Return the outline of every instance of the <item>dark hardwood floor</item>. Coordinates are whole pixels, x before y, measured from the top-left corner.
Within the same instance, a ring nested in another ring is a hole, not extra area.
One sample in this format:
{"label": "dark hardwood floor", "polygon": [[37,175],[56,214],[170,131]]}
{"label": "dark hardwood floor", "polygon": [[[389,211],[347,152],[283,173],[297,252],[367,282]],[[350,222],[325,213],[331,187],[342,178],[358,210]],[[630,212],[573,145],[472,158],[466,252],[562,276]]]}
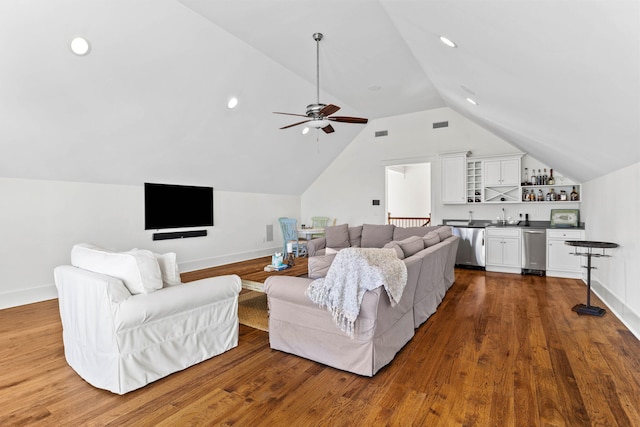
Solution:
{"label": "dark hardwood floor", "polygon": [[440,426],[640,426],[640,342],[609,312],[603,318],[578,316],[570,308],[585,299],[585,284],[575,280],[457,270],[457,280],[434,316],[429,319],[391,363],[371,379],[333,369],[305,359],[269,349],[268,333],[241,326],[239,347],[123,396],[90,387],[64,361],[57,301],[48,301],[0,311],[0,425],[94,426],[113,425],[157,426],[214,425],[260,426],[355,425]]}

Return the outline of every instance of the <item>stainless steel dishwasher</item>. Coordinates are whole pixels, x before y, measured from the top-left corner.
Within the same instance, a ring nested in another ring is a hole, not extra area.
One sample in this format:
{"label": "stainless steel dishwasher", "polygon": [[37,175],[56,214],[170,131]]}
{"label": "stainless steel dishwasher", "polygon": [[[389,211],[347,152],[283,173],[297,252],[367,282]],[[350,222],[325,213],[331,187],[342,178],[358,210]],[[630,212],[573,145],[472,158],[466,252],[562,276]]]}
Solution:
{"label": "stainless steel dishwasher", "polygon": [[540,228],[522,228],[523,261],[522,274],[537,274],[541,276],[546,275],[546,229]]}
{"label": "stainless steel dishwasher", "polygon": [[458,226],[452,226],[452,233],[460,237],[456,258],[456,266],[478,269],[484,269],[485,265],[485,228],[464,227]]}

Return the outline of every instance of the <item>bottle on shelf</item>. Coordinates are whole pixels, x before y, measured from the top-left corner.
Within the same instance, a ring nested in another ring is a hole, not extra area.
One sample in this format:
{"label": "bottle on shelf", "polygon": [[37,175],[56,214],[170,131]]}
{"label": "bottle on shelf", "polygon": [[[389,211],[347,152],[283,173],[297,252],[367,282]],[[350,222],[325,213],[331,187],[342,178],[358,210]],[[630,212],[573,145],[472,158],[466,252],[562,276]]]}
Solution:
{"label": "bottle on shelf", "polygon": [[562,201],[566,201],[567,199],[567,195],[565,190],[561,190],[560,193],[559,198],[558,200]]}
{"label": "bottle on shelf", "polygon": [[575,186],[572,187],[572,191],[570,194],[570,200],[573,201],[579,201],[579,195],[577,191]]}
{"label": "bottle on shelf", "polygon": [[555,180],[553,176],[553,169],[550,169],[550,172],[548,180],[548,185],[555,185]]}
{"label": "bottle on shelf", "polygon": [[535,173],[535,169],[532,169],[531,177],[530,180],[530,184],[532,185],[536,185],[537,181]]}
{"label": "bottle on shelf", "polygon": [[528,168],[524,168],[524,176],[523,185],[525,185],[529,184]]}
{"label": "bottle on shelf", "polygon": [[542,185],[548,185],[548,179],[547,170],[548,169],[544,168],[543,178],[542,181]]}
{"label": "bottle on shelf", "polygon": [[544,195],[542,189],[539,189],[538,192],[537,201],[544,201]]}
{"label": "bottle on shelf", "polygon": [[557,197],[556,193],[555,193],[553,188],[551,188],[550,191],[550,201],[557,201]]}

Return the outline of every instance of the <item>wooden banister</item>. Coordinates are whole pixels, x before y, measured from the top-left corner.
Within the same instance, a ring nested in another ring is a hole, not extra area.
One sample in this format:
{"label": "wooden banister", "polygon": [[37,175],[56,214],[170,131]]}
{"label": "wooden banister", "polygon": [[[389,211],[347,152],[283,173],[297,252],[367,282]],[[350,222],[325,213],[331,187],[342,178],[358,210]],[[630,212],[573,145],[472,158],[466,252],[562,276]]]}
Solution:
{"label": "wooden banister", "polygon": [[431,220],[430,216],[424,217],[396,217],[392,216],[390,212],[388,212],[388,224],[391,224],[402,227],[422,227],[430,225]]}

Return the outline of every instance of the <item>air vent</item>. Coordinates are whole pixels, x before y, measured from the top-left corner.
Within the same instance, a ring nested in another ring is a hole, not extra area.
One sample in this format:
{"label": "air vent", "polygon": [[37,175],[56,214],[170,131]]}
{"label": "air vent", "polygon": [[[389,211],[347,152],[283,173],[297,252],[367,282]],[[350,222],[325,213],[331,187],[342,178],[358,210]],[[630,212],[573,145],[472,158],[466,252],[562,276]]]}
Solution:
{"label": "air vent", "polygon": [[375,137],[381,137],[386,136],[388,135],[388,131],[386,130],[382,131],[376,131],[375,133]]}
{"label": "air vent", "polygon": [[448,127],[448,121],[443,121],[441,122],[435,122],[433,123],[433,127],[434,129],[439,128],[444,128]]}

